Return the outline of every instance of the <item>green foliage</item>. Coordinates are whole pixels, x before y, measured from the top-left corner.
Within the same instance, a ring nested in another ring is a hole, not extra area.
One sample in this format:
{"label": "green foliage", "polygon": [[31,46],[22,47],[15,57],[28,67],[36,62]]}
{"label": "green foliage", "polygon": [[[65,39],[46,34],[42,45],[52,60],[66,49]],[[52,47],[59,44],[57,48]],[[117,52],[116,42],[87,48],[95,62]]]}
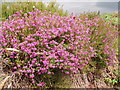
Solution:
{"label": "green foliage", "polygon": [[114,89],[119,90],[120,90],[120,87],[117,87]]}
{"label": "green foliage", "polygon": [[118,19],[120,19],[118,16],[120,14],[116,13],[109,13],[111,14],[104,13],[104,14],[100,16],[105,19],[106,19],[107,22],[110,22],[114,25],[120,25],[120,23],[118,23]]}
{"label": "green foliage", "polygon": [[[120,77],[119,72],[120,71],[116,70],[112,73],[115,73],[113,74],[117,76],[117,78],[111,78],[113,79],[109,78],[105,78],[105,80],[109,83],[113,85],[119,85],[120,81]],[[118,90],[119,90],[119,89],[118,88]]]}
{"label": "green foliage", "polygon": [[118,83],[118,80],[117,79],[105,78],[105,80],[109,83],[113,84],[114,85]]}

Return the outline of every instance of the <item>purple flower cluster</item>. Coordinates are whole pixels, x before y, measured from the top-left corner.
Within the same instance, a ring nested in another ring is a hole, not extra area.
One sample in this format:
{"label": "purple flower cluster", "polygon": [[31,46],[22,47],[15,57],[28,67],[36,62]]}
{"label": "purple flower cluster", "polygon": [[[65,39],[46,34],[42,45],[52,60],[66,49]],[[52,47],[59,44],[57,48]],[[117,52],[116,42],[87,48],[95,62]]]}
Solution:
{"label": "purple flower cluster", "polygon": [[[48,74],[54,74],[53,70],[55,69],[59,69],[63,72],[67,74],[73,73],[77,73],[79,69],[84,69],[85,66],[88,65],[91,60],[91,57],[95,57],[100,55],[102,54],[105,56],[100,56],[101,60],[102,59],[104,58],[106,62],[109,62],[109,64],[113,64],[115,59],[116,54],[115,43],[116,43],[115,39],[117,38],[115,30],[115,28],[111,25],[103,20],[99,18],[96,18],[92,20],[88,20],[87,18],[84,19],[78,16],[74,17],[62,17],[60,16],[56,13],[52,15],[50,12],[46,11],[42,13],[42,12],[36,9],[32,12],[31,12],[23,14],[22,12],[18,12],[15,14],[11,16],[8,17],[10,18],[0,23],[3,25],[0,28],[2,35],[0,35],[0,41],[1,45],[3,48],[1,50],[3,55],[5,55],[4,60],[8,60],[8,59],[5,58],[9,58],[9,60],[8,64],[9,63],[14,71],[18,71],[18,73],[20,73],[24,74],[30,78],[34,79],[35,75]],[[13,51],[5,50],[5,48],[13,48],[19,50],[19,52]],[[43,82],[37,85],[42,87]]]}

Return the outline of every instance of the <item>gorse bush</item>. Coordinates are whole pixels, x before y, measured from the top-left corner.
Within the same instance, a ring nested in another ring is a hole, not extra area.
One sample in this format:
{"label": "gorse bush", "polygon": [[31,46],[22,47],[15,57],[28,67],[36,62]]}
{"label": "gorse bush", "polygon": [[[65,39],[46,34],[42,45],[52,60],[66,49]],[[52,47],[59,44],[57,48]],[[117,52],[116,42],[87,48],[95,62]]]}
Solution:
{"label": "gorse bush", "polygon": [[[73,17],[74,16],[66,17],[62,17],[57,13],[52,14],[52,12],[46,11],[42,12],[37,9],[34,9],[34,11],[26,13],[22,12],[23,11],[17,12],[4,21],[1,22],[2,27],[0,27],[1,33],[2,33],[0,42],[2,47],[1,52],[3,60],[3,65],[11,70],[16,74],[20,74],[28,77],[31,78],[32,83],[35,84],[36,80],[36,76],[41,76],[52,75],[57,71],[59,70],[64,73],[67,74],[77,73],[80,70],[88,69],[88,67],[91,68],[95,68],[99,63],[99,65],[104,63],[106,66],[115,64],[116,56],[117,50],[116,52],[117,35],[116,28],[111,25],[111,24],[106,22],[102,19],[97,17],[90,20],[89,20],[87,16],[83,16],[86,18],[78,17],[79,16]],[[42,78],[41,81],[37,82],[37,86],[41,86],[45,85],[45,81],[44,83]],[[90,67],[88,66],[93,65]]]}
{"label": "gorse bush", "polygon": [[53,2],[48,2],[50,3],[46,4],[42,2],[3,2],[1,6],[2,6],[2,10],[1,14],[3,19],[1,20],[3,20],[7,19],[10,15],[14,14],[16,11],[20,11],[21,10],[25,13],[32,12],[34,8],[36,8],[43,12],[45,11],[43,10],[51,11],[53,13],[57,12],[57,14],[58,12],[60,16],[67,16],[68,14],[67,10],[65,13],[62,8],[61,6],[60,8],[60,5],[54,1],[55,2],[51,1]]}

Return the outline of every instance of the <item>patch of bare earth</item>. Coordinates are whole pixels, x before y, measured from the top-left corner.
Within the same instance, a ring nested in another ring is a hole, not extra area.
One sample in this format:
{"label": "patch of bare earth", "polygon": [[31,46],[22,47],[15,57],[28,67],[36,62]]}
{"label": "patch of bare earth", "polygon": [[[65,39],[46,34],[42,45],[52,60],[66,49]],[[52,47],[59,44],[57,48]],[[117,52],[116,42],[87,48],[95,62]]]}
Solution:
{"label": "patch of bare earth", "polygon": [[[70,88],[98,88],[96,89],[103,88],[113,88],[113,85],[112,84],[108,84],[105,80],[105,78],[112,78],[110,79],[114,78],[113,79],[117,78],[117,77],[113,72],[118,69],[118,65],[114,65],[116,66],[110,66],[107,68],[100,70],[101,72],[100,74],[96,73],[89,72],[87,73],[86,74],[81,72],[81,71],[76,74],[73,75],[71,81],[72,79],[72,83]],[[26,78],[22,76],[13,74],[12,73],[10,74],[6,74],[2,73],[0,77],[2,76],[6,76],[2,79],[0,79],[1,80],[0,84],[1,86],[1,84],[5,79],[8,75],[10,77],[7,79],[2,87],[3,88],[31,88],[32,86],[32,85],[29,80],[29,79]]]}
{"label": "patch of bare earth", "polygon": [[119,78],[113,73],[115,70],[118,70],[118,65],[114,66],[109,66],[108,68],[101,70],[101,73],[99,74],[90,72],[86,74],[84,74],[80,72],[78,74],[74,74],[73,77],[73,83],[71,87],[72,88],[113,88],[115,87],[111,84],[106,82],[105,79],[106,78],[115,79]]}

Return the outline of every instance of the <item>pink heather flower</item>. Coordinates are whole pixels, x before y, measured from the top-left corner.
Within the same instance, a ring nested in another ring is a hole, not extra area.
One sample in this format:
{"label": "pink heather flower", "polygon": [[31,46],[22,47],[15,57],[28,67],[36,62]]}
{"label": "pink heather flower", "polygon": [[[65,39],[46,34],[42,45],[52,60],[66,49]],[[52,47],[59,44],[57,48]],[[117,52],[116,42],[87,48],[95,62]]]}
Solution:
{"label": "pink heather flower", "polygon": [[21,61],[21,63],[24,63],[24,61]]}
{"label": "pink heather flower", "polygon": [[26,73],[25,69],[24,71],[23,69],[23,73]]}
{"label": "pink heather flower", "polygon": [[6,46],[7,44],[8,43],[4,43],[3,46]]}
{"label": "pink heather flower", "polygon": [[48,72],[48,74],[51,74],[51,72]]}
{"label": "pink heather flower", "polygon": [[17,14],[21,12],[16,11]]}
{"label": "pink heather flower", "polygon": [[59,62],[59,60],[54,61],[57,62]]}
{"label": "pink heather flower", "polygon": [[55,68],[55,66],[51,66],[51,68]]}
{"label": "pink heather flower", "polygon": [[29,67],[32,67],[34,65],[30,64]]}
{"label": "pink heather flower", "polygon": [[24,65],[23,69],[27,69],[29,67],[25,66]]}
{"label": "pink heather flower", "polygon": [[92,67],[92,69],[96,69],[96,67]]}
{"label": "pink heather flower", "polygon": [[42,86],[46,83],[42,82],[36,86],[41,87]]}
{"label": "pink heather flower", "polygon": [[36,61],[32,61],[32,64],[36,63],[34,62]]}
{"label": "pink heather flower", "polygon": [[27,16],[27,13],[24,13],[24,16]]}
{"label": "pink heather flower", "polygon": [[83,69],[85,67],[79,67],[79,69]]}
{"label": "pink heather flower", "polygon": [[17,67],[13,67],[13,69],[17,69]]}
{"label": "pink heather flower", "polygon": [[76,70],[72,72],[76,74],[78,72]]}
{"label": "pink heather flower", "polygon": [[17,74],[17,72],[15,71],[12,73]]}
{"label": "pink heather flower", "polygon": [[80,60],[80,64],[81,63],[84,61]]}
{"label": "pink heather flower", "polygon": [[16,33],[19,33],[21,31],[16,31]]}
{"label": "pink heather flower", "polygon": [[[30,57],[26,57],[26,59],[28,58]],[[30,63],[30,61],[27,62]]]}
{"label": "pink heather flower", "polygon": [[72,70],[73,70],[76,68],[74,67],[69,68]]}
{"label": "pink heather flower", "polygon": [[27,41],[22,42],[25,44],[29,42]]}
{"label": "pink heather flower", "polygon": [[[8,60],[6,60],[6,63],[8,63]],[[1,55],[0,58],[2,57]]]}
{"label": "pink heather flower", "polygon": [[38,50],[35,48],[30,48],[33,50]]}
{"label": "pink heather flower", "polygon": [[23,46],[21,48],[25,49],[23,48],[24,46],[23,47],[24,43],[20,43],[19,46]]}
{"label": "pink heather flower", "polygon": [[63,62],[63,60],[59,60],[59,62]]}
{"label": "pink heather flower", "polygon": [[90,49],[93,49],[93,47],[90,47]]}
{"label": "pink heather flower", "polygon": [[85,66],[87,64],[83,63],[82,66]]}
{"label": "pink heather flower", "polygon": [[28,76],[28,74],[25,74],[25,76]]}
{"label": "pink heather flower", "polygon": [[60,70],[63,66],[59,66]]}
{"label": "pink heather flower", "polygon": [[36,57],[35,59],[32,60],[37,61]]}
{"label": "pink heather flower", "polygon": [[38,63],[35,64],[38,66],[40,66],[40,64]]}
{"label": "pink heather flower", "polygon": [[18,15],[16,14],[11,15],[14,17],[15,17]]}
{"label": "pink heather flower", "polygon": [[33,85],[35,82],[35,80],[33,78],[32,81]]}
{"label": "pink heather flower", "polygon": [[23,70],[19,70],[19,72],[23,73]]}
{"label": "pink heather flower", "polygon": [[43,73],[39,72],[38,75],[39,73],[39,75]]}
{"label": "pink heather flower", "polygon": [[69,72],[65,72],[65,74],[71,74]]}
{"label": "pink heather flower", "polygon": [[17,65],[17,67],[20,67],[20,65]]}
{"label": "pink heather flower", "polygon": [[43,62],[45,65],[48,64],[48,61],[43,61]]}
{"label": "pink heather flower", "polygon": [[34,78],[34,74],[32,74],[31,73],[30,78]]}
{"label": "pink heather flower", "polygon": [[39,54],[37,53],[33,53],[33,56],[37,56]]}
{"label": "pink heather flower", "polygon": [[88,61],[85,61],[86,64],[88,64]]}
{"label": "pink heather flower", "polygon": [[99,25],[98,26],[95,22],[94,24],[97,28]]}
{"label": "pink heather flower", "polygon": [[32,71],[31,70],[27,70],[27,73],[31,73]]}

